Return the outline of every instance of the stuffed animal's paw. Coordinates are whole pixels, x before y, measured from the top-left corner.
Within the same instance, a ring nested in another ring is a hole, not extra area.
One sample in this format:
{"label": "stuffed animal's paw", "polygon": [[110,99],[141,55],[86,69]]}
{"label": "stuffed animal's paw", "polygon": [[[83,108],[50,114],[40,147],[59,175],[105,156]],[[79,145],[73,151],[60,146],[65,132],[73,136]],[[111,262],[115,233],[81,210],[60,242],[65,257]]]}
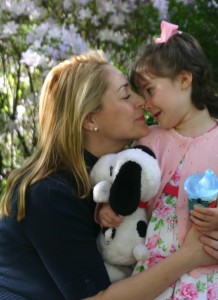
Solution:
{"label": "stuffed animal's paw", "polygon": [[104,202],[108,202],[109,197],[110,193],[111,183],[107,181],[101,181],[94,186],[93,191],[93,199],[94,201],[99,203]]}
{"label": "stuffed animal's paw", "polygon": [[144,244],[138,244],[138,245],[134,247],[133,252],[133,254],[137,261],[141,260],[145,260],[148,256],[148,254],[147,249]]}

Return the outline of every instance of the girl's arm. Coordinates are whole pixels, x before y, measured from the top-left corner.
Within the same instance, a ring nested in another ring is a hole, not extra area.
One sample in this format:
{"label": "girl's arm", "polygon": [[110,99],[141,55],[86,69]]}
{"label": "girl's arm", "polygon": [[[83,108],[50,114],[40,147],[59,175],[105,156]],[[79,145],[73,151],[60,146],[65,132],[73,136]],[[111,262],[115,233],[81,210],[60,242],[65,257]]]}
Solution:
{"label": "girl's arm", "polygon": [[195,268],[201,266],[207,266],[215,263],[217,261],[211,258],[208,254],[205,253],[203,244],[199,241],[199,232],[193,227],[188,234],[185,242],[179,250],[156,265],[143,272],[112,284],[109,288],[92,297],[86,298],[86,300],[130,300],[134,299],[141,300],[148,300],[153,299],[165,289],[182,275]]}

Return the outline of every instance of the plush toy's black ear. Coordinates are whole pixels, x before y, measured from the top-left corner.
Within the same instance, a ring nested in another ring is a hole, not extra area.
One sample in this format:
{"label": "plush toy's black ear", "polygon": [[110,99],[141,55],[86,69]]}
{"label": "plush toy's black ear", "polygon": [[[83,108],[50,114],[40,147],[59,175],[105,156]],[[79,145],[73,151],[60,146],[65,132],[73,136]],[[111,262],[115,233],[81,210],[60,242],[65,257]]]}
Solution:
{"label": "plush toy's black ear", "polygon": [[142,145],[137,145],[131,148],[136,149],[140,149],[145,152],[147,153],[154,158],[156,158],[155,154],[149,147]]}
{"label": "plush toy's black ear", "polygon": [[140,200],[141,190],[141,166],[133,161],[128,161],[120,168],[119,172],[114,181],[111,187],[110,193],[109,200],[111,207],[116,213],[120,215],[125,216],[132,214],[137,208]]}

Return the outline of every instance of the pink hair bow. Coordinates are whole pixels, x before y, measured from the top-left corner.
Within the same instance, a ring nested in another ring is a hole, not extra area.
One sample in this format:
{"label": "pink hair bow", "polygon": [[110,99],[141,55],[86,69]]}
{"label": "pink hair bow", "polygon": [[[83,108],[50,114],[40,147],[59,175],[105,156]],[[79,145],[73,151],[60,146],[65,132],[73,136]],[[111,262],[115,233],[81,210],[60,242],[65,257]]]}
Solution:
{"label": "pink hair bow", "polygon": [[178,29],[178,25],[176,25],[171,23],[165,22],[167,21],[162,21],[161,24],[161,34],[160,38],[158,38],[154,41],[157,43],[162,43],[167,42],[169,38],[176,34],[181,33],[176,29]]}

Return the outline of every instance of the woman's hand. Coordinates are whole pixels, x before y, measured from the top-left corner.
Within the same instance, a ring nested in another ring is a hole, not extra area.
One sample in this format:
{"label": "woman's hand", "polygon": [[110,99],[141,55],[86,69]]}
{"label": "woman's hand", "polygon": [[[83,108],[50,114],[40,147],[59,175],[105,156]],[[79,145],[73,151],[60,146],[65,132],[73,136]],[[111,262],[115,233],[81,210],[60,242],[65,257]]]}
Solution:
{"label": "woman's hand", "polygon": [[99,208],[98,217],[98,221],[101,227],[117,227],[121,224],[123,220],[122,217],[118,216],[112,209],[108,203],[104,203],[100,209]]}

